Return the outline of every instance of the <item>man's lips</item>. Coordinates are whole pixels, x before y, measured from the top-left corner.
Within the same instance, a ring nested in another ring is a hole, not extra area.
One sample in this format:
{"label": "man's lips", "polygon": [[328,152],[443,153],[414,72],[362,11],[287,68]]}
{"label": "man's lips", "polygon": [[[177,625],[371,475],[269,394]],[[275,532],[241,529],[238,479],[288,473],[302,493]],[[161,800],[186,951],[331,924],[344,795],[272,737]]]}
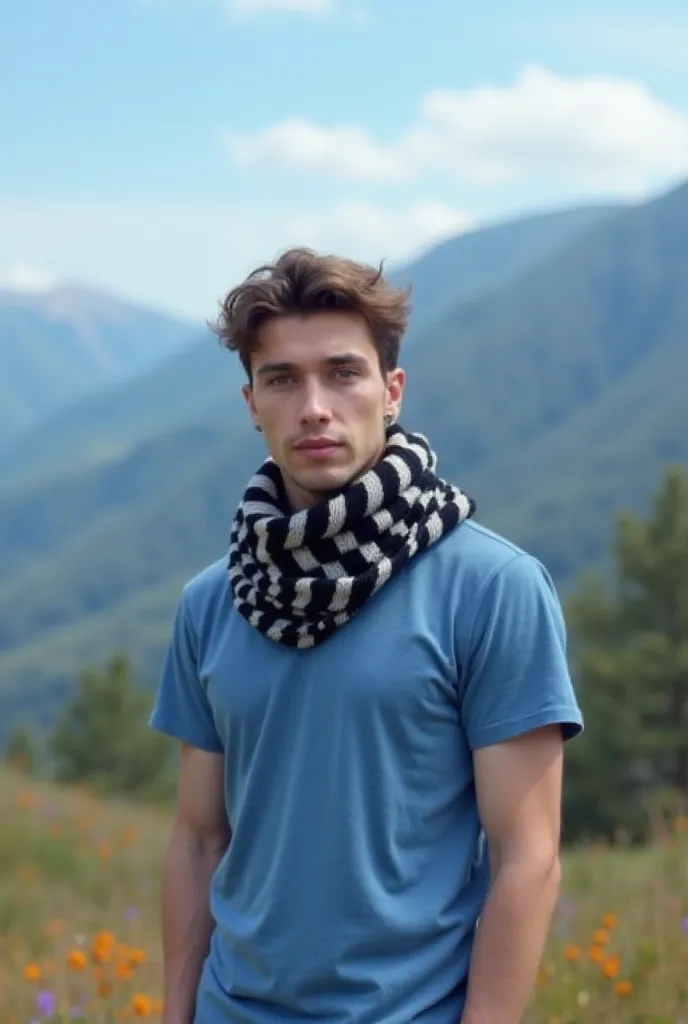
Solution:
{"label": "man's lips", "polygon": [[295,443],[294,447],[298,450],[304,450],[308,451],[317,450],[325,450],[340,446],[340,443],[330,438],[321,437],[323,438],[313,438],[305,439],[299,442]]}

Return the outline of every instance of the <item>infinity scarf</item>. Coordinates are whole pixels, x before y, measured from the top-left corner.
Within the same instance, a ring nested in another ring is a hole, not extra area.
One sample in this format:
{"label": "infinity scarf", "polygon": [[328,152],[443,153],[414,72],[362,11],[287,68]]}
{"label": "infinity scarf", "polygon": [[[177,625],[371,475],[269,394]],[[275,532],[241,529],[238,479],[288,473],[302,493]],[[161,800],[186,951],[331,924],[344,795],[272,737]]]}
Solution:
{"label": "infinity scarf", "polygon": [[475,501],[434,474],[437,460],[424,435],[409,433],[397,424],[387,428],[387,445],[378,463],[353,482],[312,507],[291,514],[283,508],[281,473],[272,459],[267,459],[247,487],[232,524],[229,552],[229,575],[235,607],[249,623],[273,641],[292,647],[310,648],[320,643],[346,622],[388,581],[402,569],[404,565],[475,513]]}

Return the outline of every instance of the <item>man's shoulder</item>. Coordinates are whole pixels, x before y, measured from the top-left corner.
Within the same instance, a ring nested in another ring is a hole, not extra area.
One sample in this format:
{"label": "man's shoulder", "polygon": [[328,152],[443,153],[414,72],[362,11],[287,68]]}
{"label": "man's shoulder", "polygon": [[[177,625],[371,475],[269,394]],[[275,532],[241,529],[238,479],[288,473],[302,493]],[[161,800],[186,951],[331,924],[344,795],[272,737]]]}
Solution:
{"label": "man's shoulder", "polygon": [[201,620],[210,612],[216,609],[220,605],[225,605],[231,598],[229,576],[228,557],[224,556],[205,566],[187,580],[183,586],[181,599],[192,619],[196,621]]}
{"label": "man's shoulder", "polygon": [[486,584],[503,569],[519,560],[537,562],[530,553],[508,538],[471,519],[466,521],[447,535],[437,547],[435,559],[439,565],[447,566],[452,573],[456,573],[461,579],[478,586]]}

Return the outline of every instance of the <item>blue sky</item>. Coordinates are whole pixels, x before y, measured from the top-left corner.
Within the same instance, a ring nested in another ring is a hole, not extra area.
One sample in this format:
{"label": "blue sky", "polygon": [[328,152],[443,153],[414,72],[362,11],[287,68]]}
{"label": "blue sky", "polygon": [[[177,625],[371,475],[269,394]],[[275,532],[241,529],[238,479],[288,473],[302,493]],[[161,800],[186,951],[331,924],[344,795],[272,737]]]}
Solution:
{"label": "blue sky", "polygon": [[688,6],[683,0],[648,1],[493,0],[480,4],[454,0],[18,0],[0,0],[0,283],[23,288],[61,280],[77,281],[196,317],[213,316],[219,296],[250,268],[289,244],[304,243],[368,259],[400,261],[458,229],[523,212],[612,196],[633,200],[662,190],[688,176]]}

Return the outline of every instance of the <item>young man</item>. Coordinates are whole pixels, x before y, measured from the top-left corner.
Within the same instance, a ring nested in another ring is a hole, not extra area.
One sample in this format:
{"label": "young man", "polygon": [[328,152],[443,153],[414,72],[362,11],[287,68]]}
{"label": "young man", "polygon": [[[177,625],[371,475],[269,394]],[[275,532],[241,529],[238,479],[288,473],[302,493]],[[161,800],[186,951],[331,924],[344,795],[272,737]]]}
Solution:
{"label": "young man", "polygon": [[563,619],[550,577],[533,557],[473,522],[474,501],[436,475],[435,456],[425,439],[397,425],[406,379],[396,360],[407,317],[407,295],[391,288],[376,270],[348,261],[296,249],[252,275],[225,298],[217,330],[225,345],[238,353],[248,374],[244,393],[255,428],[262,432],[270,456],[248,485],[232,526],[229,553],[188,582],[181,597],[151,724],[182,742],[178,805],[163,871],[164,1024],[271,1024],[288,1020],[366,1024],[518,1024],[530,995],[558,892],[562,745],[583,727],[567,668]]}

